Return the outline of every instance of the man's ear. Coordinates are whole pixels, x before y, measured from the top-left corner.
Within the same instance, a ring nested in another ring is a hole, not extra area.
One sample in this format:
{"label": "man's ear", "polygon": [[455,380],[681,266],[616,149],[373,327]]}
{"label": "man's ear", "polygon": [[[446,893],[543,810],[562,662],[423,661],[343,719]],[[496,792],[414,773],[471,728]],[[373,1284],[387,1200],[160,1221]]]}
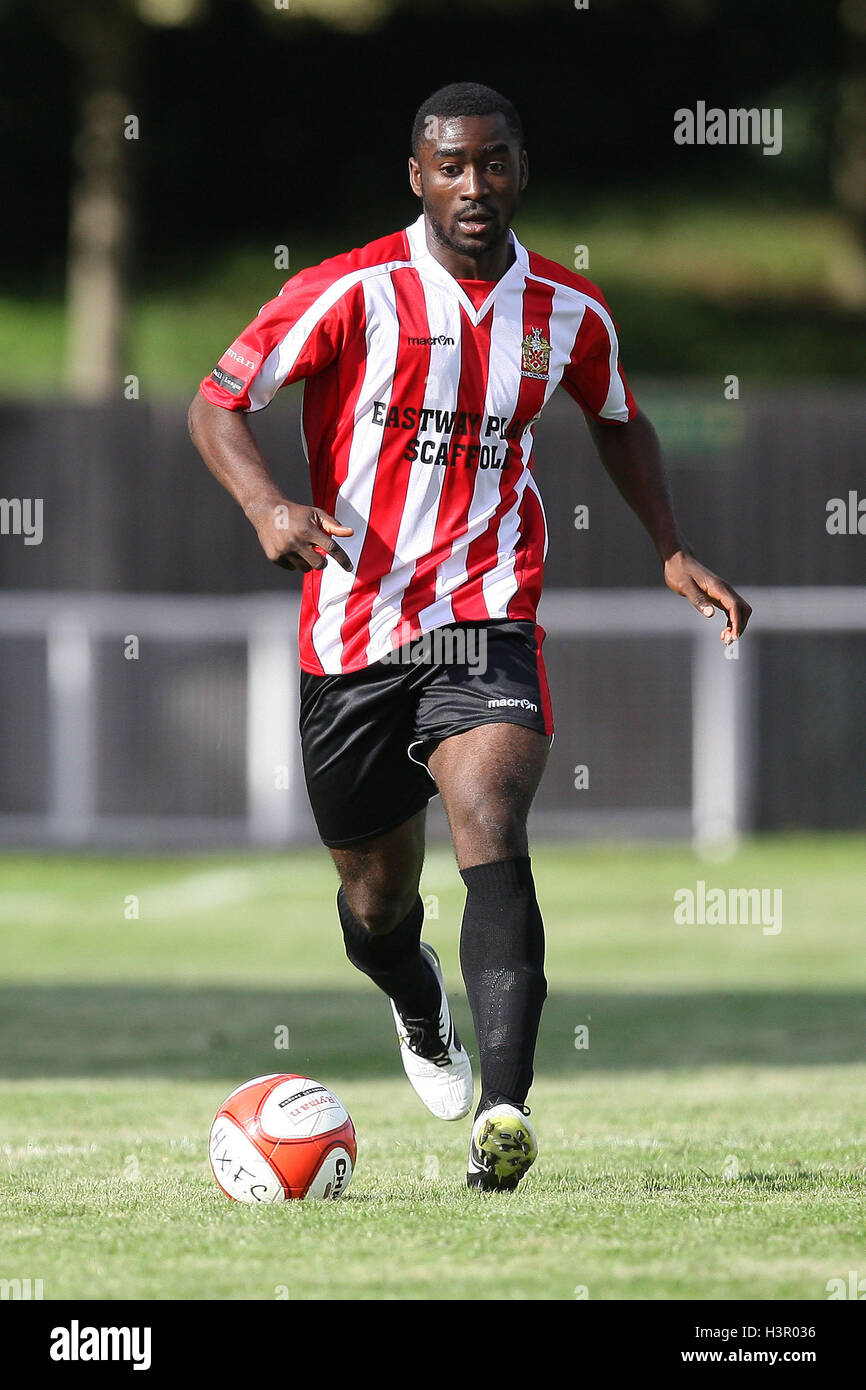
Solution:
{"label": "man's ear", "polygon": [[422,193],[421,170],[418,162],[414,156],[410,156],[408,162],[409,181],[412,192],[418,197],[422,198]]}
{"label": "man's ear", "polygon": [[520,157],[520,190],[521,192],[527,187],[529,172],[527,151],[523,150]]}

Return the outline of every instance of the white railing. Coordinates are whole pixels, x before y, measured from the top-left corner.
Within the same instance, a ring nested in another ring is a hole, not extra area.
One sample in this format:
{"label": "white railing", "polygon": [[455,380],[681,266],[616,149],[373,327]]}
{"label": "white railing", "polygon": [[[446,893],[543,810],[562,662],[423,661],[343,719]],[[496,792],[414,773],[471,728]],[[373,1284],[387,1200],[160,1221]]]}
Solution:
{"label": "white railing", "polygon": [[[235,839],[257,845],[283,844],[309,834],[309,812],[304,798],[299,741],[293,723],[297,706],[297,599],[280,595],[224,597],[157,595],[18,592],[0,595],[0,636],[45,637],[48,684],[48,767],[49,805],[45,815],[0,815],[0,835],[7,841],[70,843],[174,841],[190,844]],[[245,818],[98,815],[95,804],[98,701],[93,646],[100,638],[122,641],[127,635],[164,642],[245,644],[247,654],[245,755],[247,808]],[[286,768],[285,786],[276,786],[274,769]]]}
{"label": "white railing", "polygon": [[[217,841],[268,847],[311,839],[312,823],[304,789],[297,729],[297,598],[282,595],[218,596],[10,592],[0,596],[0,637],[45,638],[48,698],[48,805],[44,814],[0,814],[0,837],[4,842],[79,845],[107,843],[208,845]],[[96,803],[99,705],[94,645],[100,639],[123,639],[129,634],[162,642],[227,642],[245,645],[247,709],[245,737],[246,815],[240,818],[100,815]],[[722,618],[703,619],[689,604],[664,590],[548,591],[538,615],[551,638],[649,638],[675,635],[691,641],[692,713],[691,743],[692,799],[681,813],[654,816],[653,811],[596,813],[595,828],[617,833],[648,832],[689,834],[699,849],[729,847],[750,826],[755,758],[755,676],[760,644],[747,640],[728,653],[719,640]],[[749,588],[754,613],[748,634],[866,632],[866,588]],[[534,814],[535,829],[556,831],[592,823],[593,817]],[[278,786],[273,773],[278,765],[287,773]]]}
{"label": "white railing", "polygon": [[[754,640],[761,634],[866,632],[866,587],[750,587],[746,593],[754,610],[745,640],[726,650],[719,638],[724,622],[719,609],[712,620],[701,616],[688,602],[664,590],[548,591],[539,606],[539,619],[550,635],[588,638],[681,636],[691,641],[691,729],[692,801],[685,829],[698,850],[728,850],[751,825],[757,729],[755,679],[760,647]],[[607,819],[611,830],[650,831],[653,812],[637,815],[613,812]],[[669,828],[676,834],[678,817],[668,817]]]}

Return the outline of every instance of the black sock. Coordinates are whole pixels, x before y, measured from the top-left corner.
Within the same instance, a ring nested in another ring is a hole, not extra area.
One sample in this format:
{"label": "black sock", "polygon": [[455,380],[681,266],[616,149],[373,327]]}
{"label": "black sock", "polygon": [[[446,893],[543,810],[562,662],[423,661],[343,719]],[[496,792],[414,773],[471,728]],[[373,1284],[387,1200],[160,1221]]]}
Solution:
{"label": "black sock", "polygon": [[342,885],[337,894],[337,905],[348,959],[394,1001],[403,1017],[409,1019],[427,1018],[439,1013],[440,989],[434,973],[419,951],[419,946],[424,915],[423,904],[419,895],[406,918],[388,933],[374,935],[356,919],[349,905]]}
{"label": "black sock", "polygon": [[473,866],[460,872],[468,891],[461,932],[460,953],[461,966],[474,1022],[480,1057],[482,1094],[479,1111],[502,1100],[522,1107],[532,1082],[534,1052],[541,1014],[547,991],[544,973],[544,928],[536,898],[530,858],[525,856]]}

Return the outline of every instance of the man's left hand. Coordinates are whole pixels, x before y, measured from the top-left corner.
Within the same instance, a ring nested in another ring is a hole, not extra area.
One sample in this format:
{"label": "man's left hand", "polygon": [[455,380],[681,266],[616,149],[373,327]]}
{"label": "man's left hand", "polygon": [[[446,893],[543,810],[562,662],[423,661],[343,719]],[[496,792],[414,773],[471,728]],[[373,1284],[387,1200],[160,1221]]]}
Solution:
{"label": "man's left hand", "polygon": [[752,610],[748,602],[726,583],[703,565],[693,556],[681,550],[668,557],[664,567],[664,579],[669,588],[689,600],[698,611],[707,617],[713,617],[716,605],[723,609],[729,622],[721,634],[721,639],[727,646],[739,638],[747,626]]}

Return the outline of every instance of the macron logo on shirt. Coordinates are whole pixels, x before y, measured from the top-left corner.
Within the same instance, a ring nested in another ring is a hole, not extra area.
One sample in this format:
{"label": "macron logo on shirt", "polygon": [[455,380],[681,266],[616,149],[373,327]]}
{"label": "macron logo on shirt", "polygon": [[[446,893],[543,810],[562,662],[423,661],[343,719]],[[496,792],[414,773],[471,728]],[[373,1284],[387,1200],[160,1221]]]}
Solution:
{"label": "macron logo on shirt", "polygon": [[431,337],[410,337],[406,340],[409,346],[446,346],[451,347],[455,346],[455,339],[449,335],[442,334],[442,335]]}

